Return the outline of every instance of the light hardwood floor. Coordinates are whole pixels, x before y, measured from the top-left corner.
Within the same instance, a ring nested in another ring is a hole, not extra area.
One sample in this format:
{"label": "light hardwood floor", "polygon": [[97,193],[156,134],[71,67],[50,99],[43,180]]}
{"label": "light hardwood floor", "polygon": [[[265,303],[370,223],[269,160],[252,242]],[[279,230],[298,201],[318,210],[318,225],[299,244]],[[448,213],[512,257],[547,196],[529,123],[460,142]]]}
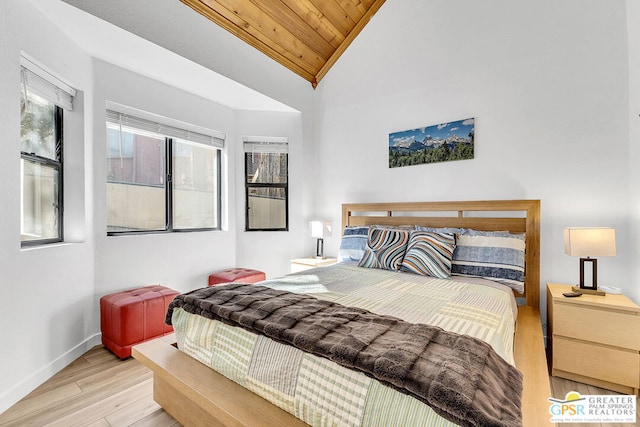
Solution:
{"label": "light hardwood floor", "polygon": [[0,426],[61,426],[104,427],[113,426],[160,427],[181,426],[178,422],[165,412],[152,398],[152,372],[132,358],[122,361],[103,347],[96,346],[61,371],[12,407],[0,415]]}
{"label": "light hardwood floor", "polygon": [[[178,427],[181,425],[155,403],[152,398],[152,374],[148,369],[132,358],[122,361],[101,346],[96,346],[54,376],[0,416],[0,426],[43,426],[122,427],[126,426],[145,427]],[[564,398],[567,392],[576,391],[582,394],[614,394],[614,392],[551,376],[551,389],[554,398]],[[587,427],[591,426],[613,427],[617,424],[561,424],[562,427]],[[623,427],[629,426],[632,424],[618,424]],[[640,425],[639,417],[636,425]]]}

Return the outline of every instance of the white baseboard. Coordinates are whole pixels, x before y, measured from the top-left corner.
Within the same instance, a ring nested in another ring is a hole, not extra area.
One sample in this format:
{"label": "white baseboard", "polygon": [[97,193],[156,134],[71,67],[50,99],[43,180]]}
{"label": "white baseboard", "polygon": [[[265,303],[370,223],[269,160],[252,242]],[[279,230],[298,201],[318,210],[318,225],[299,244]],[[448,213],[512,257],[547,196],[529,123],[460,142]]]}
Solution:
{"label": "white baseboard", "polygon": [[97,345],[101,344],[101,333],[97,333],[84,341],[43,367],[9,390],[0,395],[0,414],[4,412],[36,388],[61,370],[90,349]]}

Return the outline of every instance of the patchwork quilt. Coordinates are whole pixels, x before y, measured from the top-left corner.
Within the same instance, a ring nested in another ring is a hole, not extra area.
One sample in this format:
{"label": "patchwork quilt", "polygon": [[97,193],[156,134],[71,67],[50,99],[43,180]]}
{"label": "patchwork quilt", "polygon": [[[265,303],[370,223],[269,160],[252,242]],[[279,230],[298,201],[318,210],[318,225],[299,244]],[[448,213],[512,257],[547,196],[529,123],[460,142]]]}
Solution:
{"label": "patchwork quilt", "polygon": [[[186,353],[313,426],[342,425],[388,426],[393,425],[453,425],[419,400],[386,386],[362,373],[345,368],[327,360],[234,326],[178,309],[173,310],[172,320],[180,349]],[[490,344],[505,361],[513,365],[512,353],[515,313],[512,293],[509,288],[491,284],[474,284],[389,271],[363,268],[340,264],[335,266],[307,271],[280,279],[260,283],[276,289],[312,294],[317,298],[402,318],[410,322],[434,324],[447,330],[477,337]],[[501,402],[494,402],[486,395],[482,404],[489,408],[500,407]],[[473,397],[477,390],[462,391]]]}

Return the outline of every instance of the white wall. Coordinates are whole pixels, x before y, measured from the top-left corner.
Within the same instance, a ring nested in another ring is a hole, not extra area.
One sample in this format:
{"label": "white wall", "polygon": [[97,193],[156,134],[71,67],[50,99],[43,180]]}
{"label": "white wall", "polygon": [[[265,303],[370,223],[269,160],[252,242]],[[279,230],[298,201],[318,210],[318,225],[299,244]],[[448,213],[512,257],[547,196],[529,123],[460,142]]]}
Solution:
{"label": "white wall", "polygon": [[[612,226],[617,229],[618,257],[599,259],[599,283],[622,287],[639,302],[634,283],[630,281],[632,267],[629,205],[628,122],[626,4],[622,1],[577,0],[536,2],[497,0],[486,2],[405,0],[385,4],[319,86],[316,107],[319,191],[314,201],[315,211],[340,221],[339,205],[344,202],[431,200],[468,200],[526,198],[541,199],[541,288],[547,281],[578,282],[579,260],[563,254],[562,228],[566,226]],[[387,161],[388,133],[451,121],[476,117],[475,156],[472,160],[389,169]],[[326,239],[326,252],[337,252],[339,238]]]}
{"label": "white wall", "polygon": [[[95,123],[104,123],[104,104],[109,101],[221,132],[227,133],[223,170],[224,225],[222,231],[116,236],[106,236],[106,183],[102,177],[106,177],[106,144],[104,126],[94,126],[94,182],[93,186],[96,252],[96,292],[98,296],[120,289],[154,283],[159,283],[184,292],[206,285],[208,273],[237,265],[261,269],[271,276],[284,274],[288,258],[300,256],[299,240],[295,232],[287,233],[244,232],[244,169],[241,137],[246,136],[288,136],[293,158],[302,156],[302,125],[300,113],[236,111],[167,85],[147,78],[99,60],[94,60],[95,85],[93,105]],[[294,202],[290,207],[290,217],[294,230],[298,230],[302,209],[303,167],[296,161],[290,166],[291,192]]]}
{"label": "white wall", "polygon": [[[314,128],[315,124],[313,99],[316,94],[309,83],[268,57],[182,4],[173,0],[111,0],[107,2],[88,2],[80,0],[63,0],[69,4],[74,5],[102,19],[167,49],[171,50],[196,63],[202,65],[298,110],[300,114],[263,113],[254,111],[238,111],[237,117],[238,129],[229,139],[239,153],[230,164],[239,169],[234,177],[236,181],[236,197],[237,263],[243,266],[262,269],[270,276],[288,272],[288,259],[312,254],[314,241],[309,236],[306,222],[311,216],[311,204],[315,188],[313,179],[317,164],[314,157]],[[290,160],[291,205],[290,232],[244,232],[244,186],[241,137],[246,135],[269,136],[289,136],[292,153]],[[146,20],[140,20],[138,16],[145,16]]]}
{"label": "white wall", "polygon": [[[105,105],[107,101],[225,133],[230,141],[234,138],[235,119],[233,110],[165,84],[147,78],[99,60],[94,60],[93,119],[96,124],[93,129],[93,188],[95,225],[93,230],[96,243],[96,295],[100,296],[115,290],[150,284],[161,284],[183,292],[206,285],[207,275],[212,271],[235,264],[236,230],[234,176],[223,180],[224,213],[229,215],[224,218],[223,231],[115,236],[106,236],[106,160]],[[233,149],[225,149],[223,160],[223,175],[227,175],[228,165],[234,163],[235,153]]]}
{"label": "white wall", "polygon": [[[98,315],[92,302],[94,298],[93,273],[93,237],[89,229],[92,221],[86,215],[84,176],[89,165],[85,156],[83,122],[85,93],[90,87],[90,59],[27,2],[15,0],[0,2],[0,101],[0,134],[2,138],[2,154],[0,158],[0,180],[2,187],[0,194],[1,217],[0,226],[0,291],[3,301],[0,319],[0,413],[16,400],[98,342],[96,324]],[[26,250],[20,248],[20,217],[19,94],[20,86],[19,61],[21,50],[38,60],[65,79],[80,91],[74,111],[65,111],[64,154],[69,173],[65,182],[65,201],[67,210],[66,227],[73,243]]]}
{"label": "white wall", "polygon": [[631,276],[629,278],[630,286],[635,292],[635,302],[640,301],[640,265],[637,261],[640,257],[640,193],[638,189],[640,182],[640,62],[640,3],[633,0],[627,0],[627,13],[629,56],[629,109],[628,113],[629,123],[629,181],[630,219],[631,223],[630,232],[631,236],[630,261]]}
{"label": "white wall", "polygon": [[[244,111],[237,111],[237,138],[231,142],[237,153],[235,173],[237,202],[236,201],[237,259],[238,266],[258,269],[264,271],[269,278],[280,276],[289,273],[289,260],[311,254],[307,251],[305,237],[310,240],[307,223],[313,195],[310,190],[312,175],[305,159],[305,149],[311,145],[303,140],[302,113],[287,113]],[[244,155],[241,141],[243,136],[256,136],[287,137],[289,146],[289,232],[278,231],[268,232],[245,231]]]}

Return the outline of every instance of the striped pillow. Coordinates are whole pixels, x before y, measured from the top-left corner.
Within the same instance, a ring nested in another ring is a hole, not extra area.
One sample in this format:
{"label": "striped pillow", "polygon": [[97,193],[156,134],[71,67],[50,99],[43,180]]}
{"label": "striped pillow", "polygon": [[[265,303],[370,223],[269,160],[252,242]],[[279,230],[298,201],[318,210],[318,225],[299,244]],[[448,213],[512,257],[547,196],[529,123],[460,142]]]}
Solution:
{"label": "striped pillow", "polygon": [[441,233],[421,231],[412,231],[405,256],[402,262],[400,270],[423,275],[441,278],[449,278],[451,274],[451,266],[453,254],[455,246],[455,238],[453,233]]}
{"label": "striped pillow", "polygon": [[471,233],[464,231],[458,236],[452,262],[452,274],[481,277],[501,283],[508,286],[521,293],[524,291],[524,275],[525,243],[524,234],[511,234],[503,232],[475,232]]}
{"label": "striped pillow", "polygon": [[374,228],[370,228],[368,235],[367,244],[364,255],[358,264],[360,267],[384,269],[389,270],[398,270],[404,257],[408,242],[408,231],[404,230]]}

